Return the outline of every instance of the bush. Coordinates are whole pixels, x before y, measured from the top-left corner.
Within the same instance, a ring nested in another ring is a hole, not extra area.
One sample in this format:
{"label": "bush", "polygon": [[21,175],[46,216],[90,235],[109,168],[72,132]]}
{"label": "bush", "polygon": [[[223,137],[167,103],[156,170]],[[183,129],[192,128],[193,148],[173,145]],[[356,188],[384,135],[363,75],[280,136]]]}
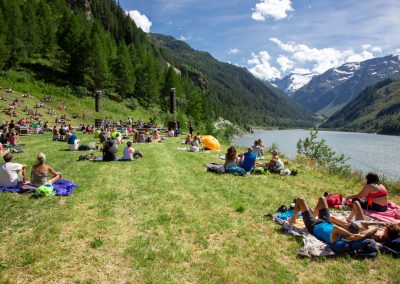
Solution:
{"label": "bush", "polygon": [[134,111],[135,110],[139,107],[139,103],[137,99],[135,98],[128,98],[130,99],[126,99],[126,106],[130,109]]}
{"label": "bush", "polygon": [[344,154],[336,155],[335,151],[327,145],[325,139],[317,140],[318,129],[311,129],[309,136],[303,140],[301,138],[297,143],[297,151],[298,155],[308,158],[312,160],[318,165],[326,168],[330,171],[344,175],[345,174],[349,174],[351,170],[347,162],[349,158],[343,155]]}

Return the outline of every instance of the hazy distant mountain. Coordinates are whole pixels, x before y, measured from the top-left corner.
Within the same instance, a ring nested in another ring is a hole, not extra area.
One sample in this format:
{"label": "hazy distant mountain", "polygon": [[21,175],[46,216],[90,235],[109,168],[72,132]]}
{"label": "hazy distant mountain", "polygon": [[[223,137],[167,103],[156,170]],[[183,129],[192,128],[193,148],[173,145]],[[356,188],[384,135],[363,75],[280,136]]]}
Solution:
{"label": "hazy distant mountain", "polygon": [[321,75],[313,77],[309,83],[295,92],[293,99],[310,110],[319,114],[329,116],[342,108],[359,94],[367,86],[389,77],[400,77],[400,55],[390,55],[384,57],[371,59],[357,63],[347,63],[335,68],[330,69]]}
{"label": "hazy distant mountain", "polygon": [[193,82],[201,87],[206,95],[208,103],[214,103],[216,112],[225,118],[238,124],[245,122],[249,122],[254,125],[261,125],[266,126],[271,125],[287,127],[288,126],[310,126],[316,123],[316,118],[312,113],[289,98],[279,90],[270,85],[266,85],[260,80],[256,78],[245,68],[238,67],[234,65],[218,61],[208,53],[192,49],[187,43],[178,40],[170,36],[158,34],[150,34],[149,37],[152,42],[159,46],[165,59],[178,69]]}
{"label": "hazy distant mountain", "polygon": [[312,78],[318,74],[312,73],[305,74],[291,73],[281,79],[277,79],[269,81],[268,83],[269,83],[286,93],[288,96],[292,96],[295,92],[296,91],[308,83],[309,83]]}
{"label": "hazy distant mountain", "polygon": [[365,89],[353,100],[342,109],[330,117],[328,121],[324,123],[321,127],[332,128],[351,131],[376,132],[386,134],[391,134],[400,135],[400,79],[386,79],[370,86]]}

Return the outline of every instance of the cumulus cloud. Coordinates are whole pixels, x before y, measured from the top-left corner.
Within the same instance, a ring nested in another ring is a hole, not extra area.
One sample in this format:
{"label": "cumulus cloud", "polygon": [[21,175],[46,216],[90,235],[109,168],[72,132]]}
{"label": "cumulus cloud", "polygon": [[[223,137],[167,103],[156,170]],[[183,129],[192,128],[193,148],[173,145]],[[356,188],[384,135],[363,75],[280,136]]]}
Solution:
{"label": "cumulus cloud", "polygon": [[[311,72],[320,74],[331,68],[341,65],[347,62],[358,62],[373,58],[374,56],[373,51],[381,51],[380,47],[373,47],[370,45],[363,45],[363,52],[357,53],[351,48],[343,50],[338,50],[334,48],[324,48],[320,49],[307,46],[303,44],[297,44],[293,42],[286,43],[276,38],[270,38],[271,41],[275,43],[284,51],[289,52],[292,62],[289,66],[293,68],[300,67],[296,65],[311,65]],[[281,58],[281,59],[281,63],[288,60]]]}
{"label": "cumulus cloud", "polygon": [[284,72],[288,71],[294,68],[295,64],[295,62],[291,60],[286,56],[280,54],[276,61],[280,66],[281,70]]}
{"label": "cumulus cloud", "polygon": [[248,70],[256,77],[265,80],[270,80],[278,78],[281,78],[281,74],[278,69],[272,66],[269,62],[271,58],[271,57],[267,51],[262,51],[258,54],[252,53],[252,58],[248,60],[247,64],[251,65],[255,65]]}
{"label": "cumulus cloud", "polygon": [[139,11],[135,10],[132,10],[127,12],[127,14],[133,19],[137,26],[143,30],[144,32],[149,33],[152,25],[152,22],[148,19],[146,15],[140,13]]}
{"label": "cumulus cloud", "polygon": [[252,19],[258,21],[265,21],[267,17],[271,17],[276,20],[280,20],[285,18],[288,16],[287,12],[293,11],[291,0],[261,0],[261,2],[257,3],[255,7],[254,9],[253,7]]}
{"label": "cumulus cloud", "polygon": [[235,48],[231,48],[228,50],[228,54],[237,54],[241,52],[239,49]]}

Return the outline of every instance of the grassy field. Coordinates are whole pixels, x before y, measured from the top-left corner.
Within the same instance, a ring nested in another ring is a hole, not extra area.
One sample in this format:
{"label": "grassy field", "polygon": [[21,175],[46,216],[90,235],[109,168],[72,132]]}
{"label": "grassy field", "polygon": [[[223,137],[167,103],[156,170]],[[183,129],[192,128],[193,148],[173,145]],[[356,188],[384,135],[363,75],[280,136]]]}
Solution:
{"label": "grassy field", "polygon": [[[35,199],[26,194],[0,193],[0,283],[7,283],[298,283],[383,283],[400,281],[399,262],[390,257],[382,255],[373,260],[357,260],[347,257],[313,260],[297,258],[297,251],[302,245],[300,240],[281,233],[278,225],[263,217],[264,213],[274,212],[279,205],[289,203],[294,197],[305,196],[313,206],[324,191],[346,194],[358,191],[361,186],[358,182],[340,178],[299,166],[300,172],[297,177],[273,175],[239,177],[228,175],[218,175],[206,172],[204,163],[208,161],[220,162],[216,153],[192,153],[175,150],[180,146],[180,139],[171,139],[159,144],[137,145],[137,149],[144,153],[144,158],[130,162],[95,163],[86,161],[77,162],[78,156],[83,153],[65,151],[67,144],[60,142],[52,142],[50,134],[20,138],[25,144],[24,153],[15,155],[15,161],[32,165],[38,152],[43,151],[47,156],[48,163],[63,174],[64,178],[72,180],[79,185],[71,196]],[[80,135],[84,144],[94,140],[93,136]],[[399,196],[391,196],[392,200],[399,202]]]}

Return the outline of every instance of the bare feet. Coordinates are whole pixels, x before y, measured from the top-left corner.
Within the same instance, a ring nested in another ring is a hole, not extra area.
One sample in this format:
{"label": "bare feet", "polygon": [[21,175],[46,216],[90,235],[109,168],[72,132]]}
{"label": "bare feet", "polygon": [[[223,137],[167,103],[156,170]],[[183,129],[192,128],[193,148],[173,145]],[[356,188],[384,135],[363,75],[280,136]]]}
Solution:
{"label": "bare feet", "polygon": [[296,223],[297,219],[296,221],[297,217],[296,219],[294,215],[293,217],[288,219],[288,222],[291,224],[296,224]]}

